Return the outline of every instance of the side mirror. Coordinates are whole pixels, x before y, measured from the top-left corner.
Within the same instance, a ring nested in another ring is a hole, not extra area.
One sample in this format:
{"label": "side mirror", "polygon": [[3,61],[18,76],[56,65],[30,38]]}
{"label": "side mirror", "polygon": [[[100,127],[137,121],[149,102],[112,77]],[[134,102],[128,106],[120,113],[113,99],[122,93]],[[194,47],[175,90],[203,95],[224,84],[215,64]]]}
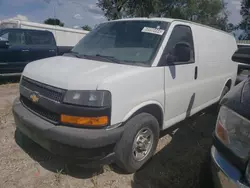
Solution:
{"label": "side mirror", "polygon": [[180,42],[182,43],[177,43],[173,49],[172,53],[168,54],[167,57],[167,63],[170,64],[174,63],[175,62],[189,62],[191,58],[191,48],[189,44],[188,43]]}
{"label": "side mirror", "polygon": [[176,57],[174,55],[170,54],[169,54],[165,56],[167,57],[166,58],[167,64],[171,65],[172,64],[175,62],[176,62]]}
{"label": "side mirror", "polygon": [[232,62],[233,61],[246,64],[250,64],[250,47],[241,47],[233,54],[232,58]]}
{"label": "side mirror", "polygon": [[9,41],[5,40],[0,40],[0,48],[9,48]]}

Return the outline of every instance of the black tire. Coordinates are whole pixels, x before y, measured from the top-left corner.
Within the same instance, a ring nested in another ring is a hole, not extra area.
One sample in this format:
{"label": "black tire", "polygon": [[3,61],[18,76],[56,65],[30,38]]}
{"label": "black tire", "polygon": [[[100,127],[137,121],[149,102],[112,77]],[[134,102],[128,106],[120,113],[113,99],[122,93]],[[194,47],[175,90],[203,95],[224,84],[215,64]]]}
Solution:
{"label": "black tire", "polygon": [[[138,170],[139,169],[153,156],[157,146],[159,138],[159,124],[156,118],[150,114],[146,113],[142,113],[135,116],[128,121],[124,126],[126,127],[122,136],[121,140],[117,143],[115,148],[116,162],[117,165],[128,173],[132,173]],[[152,130],[153,136],[152,140],[153,140],[152,146],[150,150],[144,159],[140,161],[135,160],[133,156],[133,146],[134,140],[137,134],[140,130],[144,129],[146,128]]]}
{"label": "black tire", "polygon": [[223,98],[229,91],[230,90],[228,86],[225,86],[223,89],[219,102],[217,106],[217,113],[219,113],[221,105],[220,104],[220,103]]}
{"label": "black tire", "polygon": [[228,86],[224,86],[224,87],[221,94],[219,101],[215,104],[214,104],[210,107],[209,107],[207,111],[208,113],[217,114],[219,113],[221,105],[220,104],[220,103],[223,98],[229,91],[230,90]]}

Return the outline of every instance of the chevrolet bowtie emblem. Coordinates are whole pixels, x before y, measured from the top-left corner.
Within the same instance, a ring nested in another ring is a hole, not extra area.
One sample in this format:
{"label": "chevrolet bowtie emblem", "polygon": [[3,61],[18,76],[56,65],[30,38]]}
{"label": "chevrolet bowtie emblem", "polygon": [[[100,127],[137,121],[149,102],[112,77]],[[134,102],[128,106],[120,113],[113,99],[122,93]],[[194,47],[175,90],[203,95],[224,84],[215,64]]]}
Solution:
{"label": "chevrolet bowtie emblem", "polygon": [[34,93],[30,95],[30,100],[31,98],[32,102],[37,103],[39,100],[39,95],[36,93]]}

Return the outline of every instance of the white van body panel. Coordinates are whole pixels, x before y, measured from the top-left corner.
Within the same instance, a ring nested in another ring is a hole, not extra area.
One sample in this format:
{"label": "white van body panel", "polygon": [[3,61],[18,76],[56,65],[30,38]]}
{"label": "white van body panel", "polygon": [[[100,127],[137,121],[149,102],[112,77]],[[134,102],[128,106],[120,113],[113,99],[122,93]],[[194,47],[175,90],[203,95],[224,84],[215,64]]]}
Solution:
{"label": "white van body panel", "polygon": [[199,82],[198,93],[201,94],[197,96],[196,107],[197,107],[210,101],[211,100],[219,100],[220,96],[225,85],[230,78],[231,81],[231,86],[234,85],[236,79],[237,73],[237,63],[232,61],[231,58],[234,53],[237,49],[237,45],[236,41],[233,36],[218,31],[214,29],[206,28],[202,27],[199,25],[193,25],[192,28],[195,37],[195,41],[197,48],[199,68]]}
{"label": "white van body panel", "polygon": [[[219,101],[223,89],[227,82],[227,81],[231,80],[231,86],[233,86],[235,82],[237,74],[237,64],[231,60],[231,54],[233,55],[237,48],[236,42],[233,36],[224,32],[208,27],[193,23],[176,20],[171,23],[162,46],[156,59],[155,66],[157,65],[172,32],[174,27],[177,25],[183,25],[188,26],[192,29],[195,54],[195,62],[191,64],[175,65],[165,67],[165,112],[163,130],[174,124],[182,120]],[[197,80],[194,79],[195,67],[197,67],[198,73]]]}
{"label": "white van body panel", "polygon": [[135,112],[141,108],[146,106],[150,104],[156,104],[160,107],[164,107],[164,67],[142,67],[138,69],[134,67],[134,70],[127,71],[122,73],[115,73],[111,76],[108,77],[101,82],[98,86],[98,90],[107,90],[111,91],[112,95],[112,116],[111,120],[112,124],[114,124],[126,121]]}
{"label": "white van body panel", "polygon": [[[112,95],[112,106],[111,125],[123,122],[132,116],[136,111],[145,106],[152,104],[158,105],[161,108],[164,115],[164,121],[162,129],[165,129],[193,114],[218,101],[222,91],[228,80],[234,84],[237,72],[237,64],[230,59],[237,47],[236,42],[233,36],[221,31],[197,24],[185,21],[160,18],[154,18],[153,20],[170,22],[169,28],[151,67],[145,67],[126,65],[68,57],[55,57],[41,60],[28,64],[23,73],[23,75],[43,83],[57,87],[70,90],[109,90]],[[190,64],[166,66],[157,66],[174,27],[179,24],[189,26],[192,30],[194,43],[195,55],[195,62]],[[195,67],[197,67],[198,73],[197,79],[194,79]],[[126,19],[129,20],[149,20],[146,18]]]}
{"label": "white van body panel", "polygon": [[[163,107],[162,104],[158,101],[152,100],[148,100],[148,101],[141,103],[135,107],[127,113],[122,122],[123,122],[127,121],[131,116],[132,118],[132,115],[136,113],[136,112],[144,107],[145,107],[149,105],[157,105],[162,110],[164,109],[164,105]],[[162,113],[164,113],[163,110]],[[165,96],[160,96],[163,97]]]}
{"label": "white van body panel", "polygon": [[71,57],[61,57],[56,57],[39,60],[28,64],[24,70],[23,75],[36,81],[60,88],[71,90],[109,90],[112,94],[112,111],[111,124],[116,124],[126,120],[138,109],[149,104],[158,104],[163,110],[164,102],[164,67],[147,67],[131,66],[90,60],[73,58]]}
{"label": "white van body panel", "polygon": [[95,90],[98,88],[98,84],[104,82],[105,78],[114,77],[118,75],[126,77],[125,74],[132,74],[132,72],[142,72],[143,68],[136,66],[130,66],[119,64],[110,63],[84,59],[80,59],[71,57],[59,56],[54,57],[35,61],[28,64],[25,68],[23,75],[28,77],[39,82],[47,84],[52,86],[69,90]]}
{"label": "white van body panel", "polygon": [[[164,119],[163,130],[174,124],[184,119],[190,115],[192,109],[190,105],[190,101],[193,102],[197,85],[197,81],[194,78],[195,66],[197,66],[197,62],[190,64],[164,66],[165,76],[165,96]],[[162,52],[163,53],[164,50],[175,26],[180,24],[183,25],[189,25],[182,22],[175,21],[171,23],[169,27],[168,32],[163,43]]]}

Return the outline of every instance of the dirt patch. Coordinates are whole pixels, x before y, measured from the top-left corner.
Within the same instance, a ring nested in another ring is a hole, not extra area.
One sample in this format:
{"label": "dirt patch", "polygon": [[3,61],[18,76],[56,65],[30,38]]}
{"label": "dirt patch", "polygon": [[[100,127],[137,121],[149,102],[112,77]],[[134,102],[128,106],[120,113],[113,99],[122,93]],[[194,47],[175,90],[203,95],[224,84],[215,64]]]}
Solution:
{"label": "dirt patch", "polygon": [[85,169],[68,165],[61,159],[52,155],[36,144],[31,142],[21,146],[16,143],[15,139],[20,136],[15,131],[15,126],[11,110],[11,106],[16,96],[18,96],[18,84],[6,84],[0,86],[0,181],[0,187],[9,188],[54,188],[58,187],[63,188],[100,188],[125,188],[129,187],[140,188],[156,188],[165,187],[169,188],[186,187],[211,187],[211,175],[204,173],[204,167],[208,171],[208,161],[209,151],[212,141],[211,135],[215,125],[216,115],[208,113],[194,117],[177,125],[175,128],[180,128],[176,131],[173,129],[166,131],[161,139],[157,148],[157,152],[151,161],[147,164],[137,173],[128,175],[122,173],[111,165],[96,169]]}

